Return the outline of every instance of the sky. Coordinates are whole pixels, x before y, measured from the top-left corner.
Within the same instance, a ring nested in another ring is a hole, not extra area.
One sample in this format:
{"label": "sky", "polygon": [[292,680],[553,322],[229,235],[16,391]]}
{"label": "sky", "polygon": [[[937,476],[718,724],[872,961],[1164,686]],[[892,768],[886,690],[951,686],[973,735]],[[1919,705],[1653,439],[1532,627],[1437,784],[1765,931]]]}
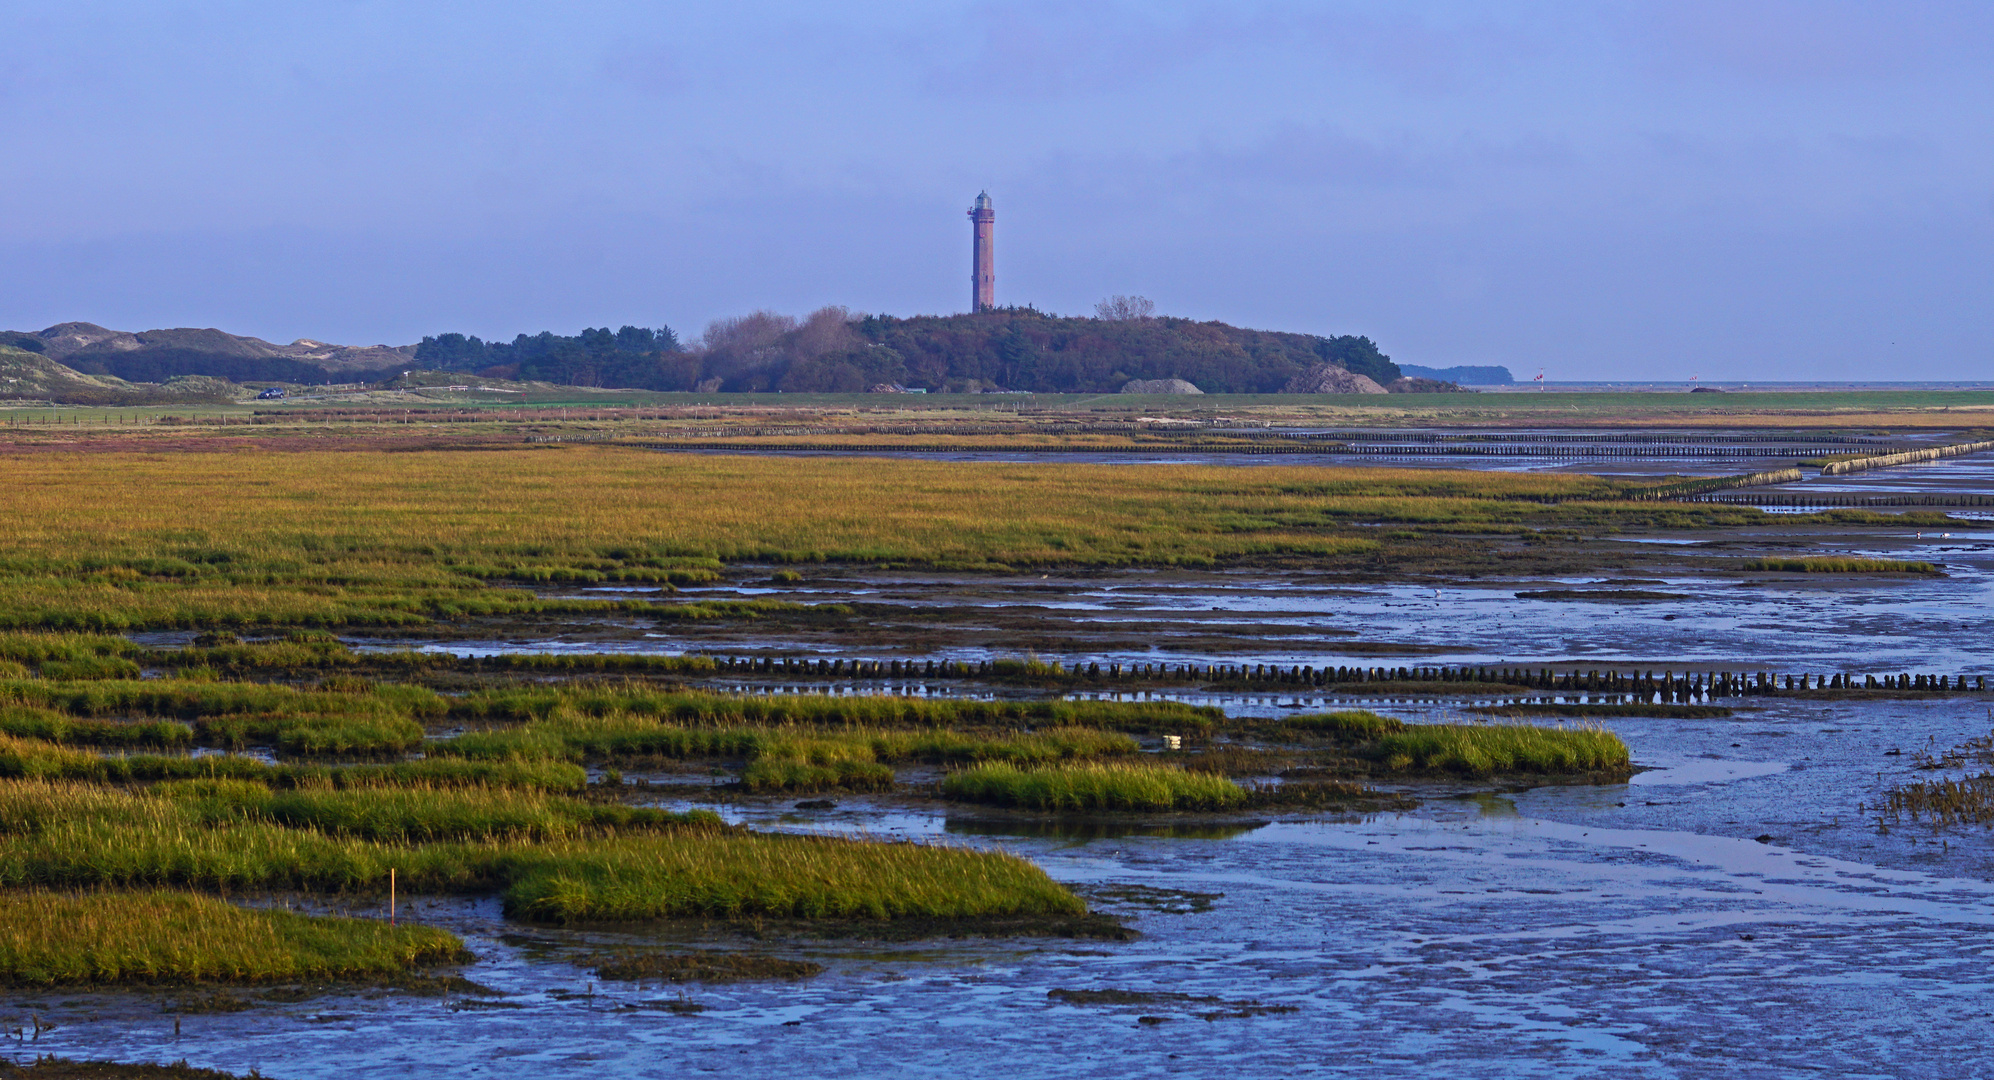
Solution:
{"label": "sky", "polygon": [[1520,378],[1661,380],[1994,379],[1994,3],[1825,0],[1595,0],[1471,2],[762,2],[130,2],[0,3],[0,140],[0,327],[32,330],[75,319],[126,330],[205,325],[270,339],[402,344],[452,329],[489,338],[602,325],[668,325],[690,340],[712,320],[763,308],[800,315],[827,304],[896,315],[965,311],[969,302],[969,203],[987,189],[997,206],[997,301],[1080,315],[1108,294],[1146,295],[1164,313],[1266,329],[1369,336],[1401,364],[1507,364]]}

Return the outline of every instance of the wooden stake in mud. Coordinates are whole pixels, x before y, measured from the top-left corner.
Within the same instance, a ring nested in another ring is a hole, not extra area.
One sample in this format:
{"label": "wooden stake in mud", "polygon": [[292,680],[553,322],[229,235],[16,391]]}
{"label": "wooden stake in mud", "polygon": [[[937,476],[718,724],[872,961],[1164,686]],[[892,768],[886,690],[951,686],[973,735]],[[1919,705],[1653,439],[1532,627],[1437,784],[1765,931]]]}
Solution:
{"label": "wooden stake in mud", "polygon": [[390,874],[390,922],[392,928],[396,923],[396,870],[391,867]]}

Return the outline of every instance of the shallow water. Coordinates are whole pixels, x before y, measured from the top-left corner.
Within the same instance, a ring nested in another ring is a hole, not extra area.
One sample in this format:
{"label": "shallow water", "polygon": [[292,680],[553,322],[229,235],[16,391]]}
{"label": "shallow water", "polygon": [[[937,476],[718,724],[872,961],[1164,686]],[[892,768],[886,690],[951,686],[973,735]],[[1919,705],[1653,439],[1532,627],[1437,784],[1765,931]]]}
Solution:
{"label": "shallow water", "polygon": [[[1420,584],[1365,583],[1338,575],[1277,571],[1108,570],[998,576],[832,568],[780,587],[767,580],[768,569],[738,568],[732,580],[682,591],[682,600],[778,597],[808,604],[849,602],[871,606],[865,631],[772,629],[756,621],[677,625],[604,618],[572,622],[568,632],[514,639],[380,642],[475,656],[514,652],[609,652],[978,661],[1037,653],[1071,663],[1266,663],[1323,666],[1526,664],[1764,666],[1788,672],[1835,670],[1868,673],[1977,670],[1994,629],[1994,532],[1982,524],[1832,530],[1775,523],[1757,528],[1597,537],[1585,561],[1604,566],[1666,552],[1733,565],[1760,556],[1845,555],[1935,562],[1945,577],[1827,578],[1670,569],[1637,562],[1632,570],[1570,576]],[[1929,471],[1944,492],[1994,492],[1994,453],[1831,478],[1835,488],[1893,493]],[[1679,600],[1523,599],[1517,592],[1575,590],[1675,593]],[[626,585],[563,591],[555,595],[620,599],[647,591]]]}
{"label": "shallow water", "polygon": [[[402,913],[461,932],[480,958],[463,973],[497,998],[344,995],[179,1019],[154,994],[0,993],[0,1028],[54,1021],[37,1039],[0,1042],[0,1054],[167,1060],[283,1078],[439,1076],[1119,1076],[1658,1077],[1967,1076],[1993,1074],[1994,833],[1879,822],[1865,809],[1887,786],[1920,777],[1916,757],[1988,733],[1994,718],[1985,694],[1925,701],[1745,700],[1728,720],[1612,720],[1643,770],[1625,784],[1430,796],[1417,810],[1359,818],[1280,815],[1107,825],[1041,822],[842,795],[833,810],[797,811],[791,799],[715,803],[728,818],[766,829],[838,832],[1006,848],[1081,888],[1160,888],[1156,904],[1100,899],[1144,934],[1134,942],[1002,941],[754,946],[827,965],[826,975],[799,983],[665,988],[603,982],[563,957],[655,938],[511,926],[491,900],[422,901]],[[1921,537],[1908,528],[1867,539],[1850,553],[1943,561],[1947,578],[1827,584],[1679,576],[1633,587],[1688,594],[1690,600],[1582,604],[1516,598],[1521,589],[1588,586],[1590,580],[1430,587],[1350,586],[1304,575],[1128,573],[961,582],[909,574],[853,578],[876,604],[977,606],[1145,626],[1144,648],[1102,648],[1090,660],[1237,662],[1237,654],[1197,647],[1215,609],[1272,643],[1254,662],[1414,663],[1335,653],[1342,639],[1437,643],[1422,663],[1697,661],[1721,669],[1989,672],[1994,532]],[[1257,717],[1357,701],[1412,720],[1459,719],[1466,701],[1184,692],[1170,696]],[[614,627],[549,640],[427,643],[454,651],[708,651],[714,642],[650,628]],[[1076,1006],[1047,997],[1053,989],[1160,991],[1222,1000]],[[1205,1020],[1249,1002],[1296,1011]],[[1706,536],[1628,538],[1695,549]],[[988,694],[1004,690],[951,682],[934,692]],[[863,693],[882,684],[782,684]],[[825,642],[758,642],[803,653]]]}
{"label": "shallow water", "polygon": [[[1881,835],[1855,804],[1913,768],[1893,747],[1956,742],[1988,728],[1982,703],[1772,703],[1729,720],[1616,722],[1647,771],[1631,783],[1449,799],[1364,820],[1265,819],[1152,832],[1035,830],[858,798],[827,814],[794,813],[783,802],[728,807],[759,827],[851,831],[1002,846],[1033,858],[1064,882],[1223,893],[1203,912],[1133,911],[1138,942],[813,943],[778,950],[828,964],[828,974],[799,984],[638,989],[604,982],[559,959],[562,947],[629,939],[506,926],[490,901],[422,904],[414,915],[464,933],[481,959],[464,973],[504,995],[493,1004],[395,995],[334,998],[184,1019],[178,1040],[155,995],[6,995],[0,1017],[34,1012],[60,1026],[13,1051],[166,1059],[284,1077],[447,1075],[671,1075],[711,1071],[741,1076],[1204,1075],[1221,1066],[1244,1075],[1680,1076],[1969,1075],[1990,1068],[1987,941],[1994,924],[1994,846],[1983,831],[1949,837],[1943,849],[1926,830],[1903,825]],[[1214,1004],[1067,1005],[1046,997],[1055,988],[1161,991],[1296,1008],[1294,1013],[1206,1020]],[[688,1016],[658,1010],[683,995],[706,1009]]]}
{"label": "shallow water", "polygon": [[[1617,477],[1714,476],[1786,467],[1796,460],[1870,450],[1915,447],[1945,439],[1935,432],[1885,437],[1857,437],[1847,442],[1798,436],[1773,437],[1737,429],[1683,430],[1658,433],[1632,433],[1617,429],[1510,429],[1476,432],[1460,429],[1420,432],[1397,429],[1328,429],[1312,427],[1271,426],[1242,429],[1212,428],[1189,432],[1188,438],[1255,436],[1301,437],[1324,436],[1363,452],[1288,454],[1215,453],[1154,443],[1130,452],[1035,452],[1002,449],[936,450],[895,450],[890,448],[758,451],[761,457],[870,457],[959,462],[1051,462],[1124,465],[1303,466],[1426,468],[1535,472],[1575,472]],[[740,455],[742,448],[706,451],[669,451]],[[1640,434],[1654,435],[1656,442],[1637,441]]]}
{"label": "shallow water", "polygon": [[[844,572],[782,593],[803,603],[857,600],[890,608],[983,611],[1060,635],[1075,647],[1036,650],[1067,663],[1270,663],[1293,665],[1572,663],[1592,665],[1763,665],[1782,671],[1978,671],[1994,628],[1994,532],[1957,529],[1949,538],[1904,527],[1853,537],[1833,550],[1838,554],[1929,561],[1944,565],[1946,576],[1816,580],[1768,575],[1738,580],[1691,572],[1634,580],[1591,575],[1480,584],[1363,584],[1307,573],[1107,571],[1042,579],[1035,575],[965,579],[936,574]],[[466,655],[518,652],[605,652],[850,657],[976,661],[1024,655],[1011,636],[980,632],[972,625],[944,641],[917,619],[900,628],[883,616],[856,642],[850,633],[775,633],[748,625],[684,628],[635,623],[620,631],[602,624],[569,638],[394,643]],[[1637,590],[1678,595],[1681,599],[1580,601],[1520,598],[1518,592],[1557,590]],[[1776,549],[1782,535],[1770,528],[1732,532],[1719,542],[1726,557]],[[1691,534],[1606,541],[1645,549],[1667,544],[1696,551],[1713,541]],[[770,591],[752,583],[686,591],[686,597],[760,595]]]}

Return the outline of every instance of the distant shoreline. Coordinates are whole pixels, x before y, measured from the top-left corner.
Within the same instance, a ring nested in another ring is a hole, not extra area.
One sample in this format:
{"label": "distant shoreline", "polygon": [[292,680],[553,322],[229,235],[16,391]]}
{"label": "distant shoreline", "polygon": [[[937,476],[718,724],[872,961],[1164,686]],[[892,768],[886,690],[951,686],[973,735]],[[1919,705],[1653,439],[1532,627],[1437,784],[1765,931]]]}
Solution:
{"label": "distant shoreline", "polygon": [[[1743,382],[1699,382],[1694,386],[1728,393],[1862,391],[1901,390],[1905,391],[1994,390],[1994,380],[1942,381],[1768,381]],[[1686,393],[1694,388],[1688,383],[1656,381],[1547,381],[1543,383],[1523,382],[1506,385],[1486,385],[1473,388],[1484,393],[1555,392],[1631,392]]]}

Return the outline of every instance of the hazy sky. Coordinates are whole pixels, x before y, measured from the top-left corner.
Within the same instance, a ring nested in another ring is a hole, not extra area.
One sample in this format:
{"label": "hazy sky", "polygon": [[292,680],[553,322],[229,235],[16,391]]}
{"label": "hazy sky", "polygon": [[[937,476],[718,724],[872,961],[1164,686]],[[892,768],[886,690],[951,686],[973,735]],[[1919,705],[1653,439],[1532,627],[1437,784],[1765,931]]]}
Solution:
{"label": "hazy sky", "polygon": [[1274,329],[1370,335],[1402,363],[1498,363],[1550,378],[1994,378],[1994,4],[1817,0],[1379,3],[759,3],[89,2],[1,3],[0,326],[27,330],[76,319],[117,327],[212,326],[269,338],[400,344],[452,328],[485,336],[664,321],[691,338],[711,319],[763,307],[796,313],[827,304],[899,314],[960,311],[968,304],[968,203],[986,187],[997,204],[998,301],[1082,314],[1107,293],[1147,294],[1164,312]]}

